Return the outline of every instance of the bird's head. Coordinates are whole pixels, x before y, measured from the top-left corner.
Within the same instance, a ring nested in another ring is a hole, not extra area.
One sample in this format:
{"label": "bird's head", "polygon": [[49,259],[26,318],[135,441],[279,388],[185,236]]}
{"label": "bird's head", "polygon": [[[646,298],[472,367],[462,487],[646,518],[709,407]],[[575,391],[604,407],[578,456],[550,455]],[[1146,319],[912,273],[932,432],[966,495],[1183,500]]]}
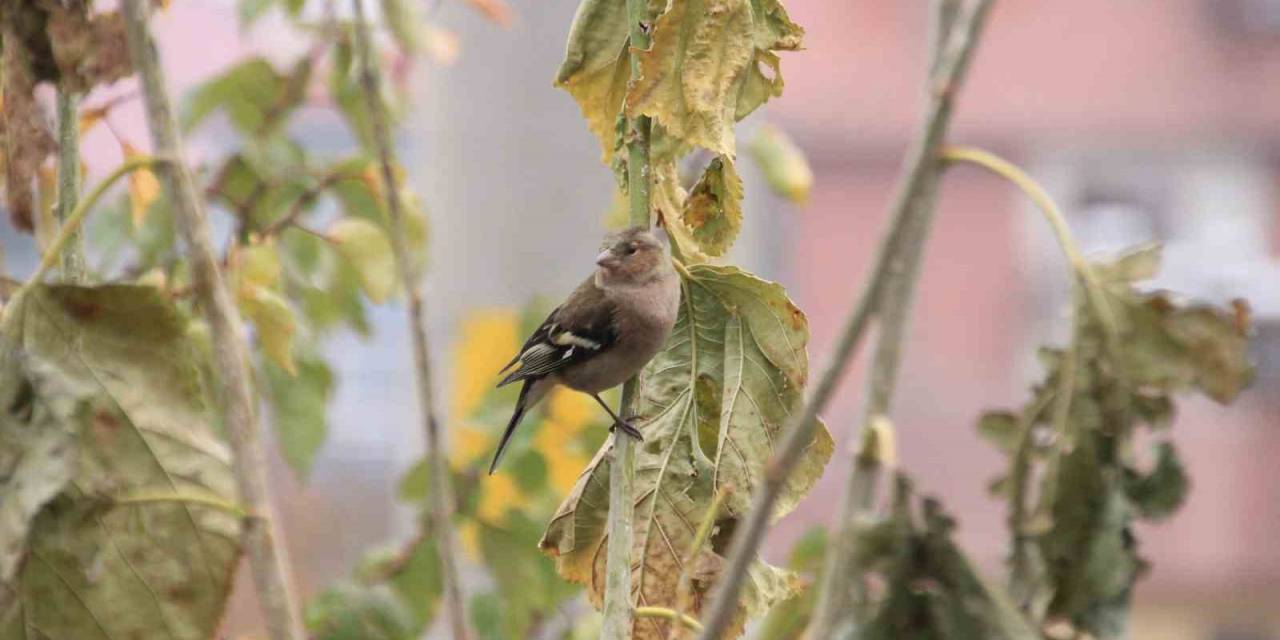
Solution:
{"label": "bird's head", "polygon": [[633,227],[607,235],[596,259],[601,283],[608,285],[642,284],[662,275],[670,265],[661,242],[652,232],[640,227]]}

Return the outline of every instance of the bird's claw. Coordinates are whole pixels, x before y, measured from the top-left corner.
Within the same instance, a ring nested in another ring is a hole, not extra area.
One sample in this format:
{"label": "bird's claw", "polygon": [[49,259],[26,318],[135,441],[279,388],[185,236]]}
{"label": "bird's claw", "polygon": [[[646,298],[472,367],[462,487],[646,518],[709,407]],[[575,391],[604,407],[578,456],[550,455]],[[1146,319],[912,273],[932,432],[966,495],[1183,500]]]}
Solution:
{"label": "bird's claw", "polygon": [[638,429],[628,421],[622,421],[620,420],[610,427],[611,434],[617,428],[621,428],[622,432],[640,442],[644,442],[644,437]]}

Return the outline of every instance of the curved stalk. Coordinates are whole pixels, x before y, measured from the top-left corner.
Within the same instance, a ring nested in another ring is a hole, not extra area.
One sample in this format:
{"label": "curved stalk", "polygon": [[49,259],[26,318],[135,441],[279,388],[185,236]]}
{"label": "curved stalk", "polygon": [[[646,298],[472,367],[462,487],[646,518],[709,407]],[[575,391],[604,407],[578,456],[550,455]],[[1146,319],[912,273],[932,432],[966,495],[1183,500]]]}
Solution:
{"label": "curved stalk", "polygon": [[957,87],[963,79],[981,30],[994,0],[976,0],[964,14],[958,17],[949,37],[945,53],[940,57],[921,136],[912,149],[905,164],[905,174],[894,201],[890,225],[880,241],[870,277],[844,326],[830,361],[802,410],[785,428],[783,438],[767,466],[763,482],[753,498],[751,510],[740,524],[730,548],[728,562],[705,619],[706,628],[700,637],[704,640],[719,640],[729,625],[738,605],[738,594],[761,541],[778,495],[811,439],[818,414],[830,401],[872,314],[876,312],[884,289],[889,280],[893,261],[899,259],[908,243],[905,237],[919,212],[916,202],[921,196],[945,132]]}
{"label": "curved stalk", "polygon": [[207,496],[195,494],[138,492],[113,499],[111,504],[118,505],[133,505],[163,503],[177,503],[197,505],[221,510],[241,518],[249,517],[249,513],[240,505],[214,496]]}
{"label": "curved stalk", "polygon": [[[219,268],[207,214],[189,170],[183,163],[182,145],[160,62],[148,25],[152,0],[122,0],[121,7],[131,61],[140,81],[147,121],[155,153],[171,159],[160,172],[163,186],[172,205],[178,230],[187,248],[196,302],[210,328],[213,357],[227,435],[233,452],[237,489],[251,516],[243,519],[243,541],[270,640],[302,640],[306,637],[289,569],[288,555],[273,508],[267,476],[266,455],[262,444],[255,396],[249,372],[249,354],[243,335],[241,320]],[[87,210],[92,197],[79,205]]]}
{"label": "curved stalk", "polygon": [[1100,314],[1109,341],[1114,344],[1118,337],[1118,323],[1105,297],[1103,288],[1092,268],[1085,259],[1070,231],[1064,214],[1044,188],[1016,165],[990,152],[978,148],[965,146],[946,146],[940,152],[940,159],[950,162],[967,162],[983,168],[1011,182],[1030,198],[1048,222],[1059,245],[1076,275],[1080,280],[1090,303]]}
{"label": "curved stalk", "polygon": [[110,174],[96,185],[86,198],[79,201],[63,222],[58,234],[50,244],[32,276],[14,295],[15,299],[36,283],[40,282],[60,259],[62,253],[72,243],[84,221],[97,202],[113,184],[121,178],[136,170],[155,168],[168,160],[152,156],[137,156],[122,163]]}
{"label": "curved stalk", "polygon": [[686,614],[662,607],[646,607],[636,607],[634,613],[636,617],[649,617],[665,619],[673,622],[677,622],[684,627],[696,631],[702,631],[704,627],[698,620]]}
{"label": "curved stalk", "polygon": [[419,280],[415,273],[406,240],[404,207],[399,192],[390,130],[382,101],[381,78],[373,58],[371,39],[362,0],[352,0],[360,80],[386,195],[390,236],[397,274],[406,291],[409,330],[411,337],[418,399],[432,480],[428,498],[428,516],[436,536],[438,554],[442,570],[444,608],[454,640],[465,640],[471,637],[459,577],[453,527],[453,498],[440,426],[435,412],[430,364],[430,351],[425,321],[426,312]]}

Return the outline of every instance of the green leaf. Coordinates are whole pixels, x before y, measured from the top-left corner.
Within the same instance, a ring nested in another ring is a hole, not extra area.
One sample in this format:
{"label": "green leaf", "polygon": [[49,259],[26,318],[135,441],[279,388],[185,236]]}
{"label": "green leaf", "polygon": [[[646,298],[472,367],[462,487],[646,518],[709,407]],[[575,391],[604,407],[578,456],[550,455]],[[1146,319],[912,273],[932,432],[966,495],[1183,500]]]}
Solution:
{"label": "green leaf", "polygon": [[[779,287],[735,268],[698,265],[688,269],[680,315],[668,344],[642,371],[638,406],[639,426],[646,436],[636,460],[635,545],[639,563],[632,583],[638,586],[638,597],[651,606],[673,606],[679,568],[688,555],[694,532],[718,487],[733,485],[721,526],[727,526],[750,509],[749,502],[788,417],[799,410],[807,374],[807,321]],[[605,530],[608,502],[608,444],[599,451],[549,525],[540,546],[556,558],[561,576],[587,585],[590,598],[598,605],[602,597]],[[737,623],[794,594],[796,580],[791,573],[756,561],[750,568]],[[789,512],[819,477],[832,451],[832,441],[824,426],[818,425],[814,438],[779,497],[773,518]],[[725,550],[713,544],[695,562],[703,576],[694,582],[696,595],[703,596],[715,581]],[[636,623],[636,638],[665,637],[665,622],[646,619]]]}
{"label": "green leaf", "polygon": [[872,567],[880,573],[888,592],[870,613],[870,619],[860,629],[859,637],[868,640],[966,640],[973,638],[1000,640],[1038,640],[1042,637],[1036,627],[1021,616],[1003,592],[986,584],[951,538],[954,524],[935,500],[925,498],[922,503],[918,520],[909,482],[901,475],[896,483],[893,514],[878,529],[879,534],[887,534],[888,549]]}
{"label": "green leaf", "polygon": [[477,636],[480,640],[504,640],[509,637],[503,634],[503,604],[498,596],[493,593],[481,593],[473,596],[470,601],[469,612],[471,623],[475,629]]}
{"label": "green leaf", "polygon": [[[5,333],[15,341],[6,356],[36,359],[92,393],[89,422],[79,435],[74,479],[36,516],[29,539],[29,552],[15,580],[6,585],[14,599],[0,615],[0,638],[31,638],[34,629],[47,638],[152,638],[159,628],[176,640],[205,640],[218,630],[239,555],[240,519],[234,512],[182,500],[187,494],[233,504],[236,497],[228,450],[210,431],[194,354],[186,339],[186,325],[165,294],[150,286],[110,285],[100,287],[36,286],[6,310]],[[147,500],[125,503],[133,496],[156,496]],[[3,428],[7,432],[14,425],[6,418]],[[40,400],[57,402],[56,395]]]}
{"label": "green leaf", "polygon": [[1129,468],[1125,468],[1124,487],[1125,493],[1133,503],[1139,515],[1146,519],[1157,520],[1167,518],[1181,507],[1189,490],[1189,480],[1172,442],[1160,442],[1156,448],[1156,462],[1154,468],[1145,475]]}
{"label": "green leaf", "polygon": [[333,373],[325,361],[317,356],[309,355],[296,359],[297,375],[290,376],[278,367],[261,367],[266,383],[266,396],[272,411],[276,437],[286,461],[298,476],[304,480],[308,477],[315,457],[323,444],[328,432],[327,408],[334,386]]}
{"label": "green leaf", "polygon": [[270,288],[242,283],[239,289],[238,296],[239,305],[246,317],[252,321],[256,329],[258,345],[271,361],[291,375],[297,375],[297,369],[292,352],[293,338],[297,328],[297,321],[292,309],[284,298]]}
{"label": "green leaf", "polygon": [[225,112],[233,125],[242,133],[249,136],[261,136],[272,131],[287,119],[290,114],[304,99],[311,72],[310,57],[303,57],[286,75],[279,73],[265,58],[252,58],[233,67],[226,72],[195,89],[187,98],[182,109],[181,125],[185,131],[196,127],[215,111],[220,110]]}
{"label": "green leaf", "polygon": [[404,549],[393,551],[384,550],[371,553],[357,571],[362,581],[371,584],[378,583],[387,585],[398,598],[412,618],[413,637],[419,637],[432,619],[443,592],[443,585],[438,550],[431,536],[423,534],[410,542]]}
{"label": "green leaf", "polygon": [[742,209],[743,187],[731,158],[722,156],[711,161],[700,179],[690,191],[685,201],[682,220],[703,253],[714,257],[724,255],[733,243],[742,226]]}
{"label": "green leaf", "polygon": [[336,250],[353,265],[358,275],[363,289],[371,301],[377,304],[386,301],[396,288],[397,274],[390,242],[381,228],[373,223],[361,218],[345,218],[337,221],[329,227],[326,235],[334,241]]}
{"label": "green leaf", "polygon": [[412,616],[398,597],[386,585],[366,586],[343,582],[328,588],[319,594],[307,605],[306,622],[314,640],[413,640],[416,636]]}
{"label": "green leaf", "polygon": [[1219,403],[1228,404],[1252,381],[1254,370],[1249,357],[1247,327],[1240,326],[1235,315],[1206,305],[1179,305],[1163,294],[1115,296],[1126,324],[1123,345],[1125,359],[1123,373],[1137,384],[1173,390],[1194,386]]}
{"label": "green leaf", "polygon": [[1020,427],[1018,417],[1012,413],[1003,411],[991,411],[982,415],[977,425],[977,429],[980,435],[1006,454],[1012,454],[1017,451],[1022,437],[1022,431]]}
{"label": "green leaf", "polygon": [[813,172],[805,155],[786,133],[776,127],[769,125],[762,125],[747,149],[760,168],[770,189],[775,193],[794,203],[803,204],[807,202],[814,180]]}
{"label": "green leaf", "polygon": [[417,9],[417,3],[407,0],[381,0],[380,4],[383,12],[383,22],[398,46],[406,54],[411,56],[419,53],[422,48],[422,38],[425,31],[422,17]]}

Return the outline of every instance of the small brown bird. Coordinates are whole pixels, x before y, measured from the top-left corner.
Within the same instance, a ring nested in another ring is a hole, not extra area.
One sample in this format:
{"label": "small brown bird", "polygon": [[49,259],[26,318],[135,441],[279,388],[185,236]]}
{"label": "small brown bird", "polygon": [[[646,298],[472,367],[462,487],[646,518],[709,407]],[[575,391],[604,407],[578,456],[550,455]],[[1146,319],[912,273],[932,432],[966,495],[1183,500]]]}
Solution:
{"label": "small brown bird", "polygon": [[524,381],[513,414],[497,448],[489,473],[496,469],[522,416],[558,384],[591,395],[612,417],[616,426],[637,439],[643,439],[638,430],[611,410],[598,393],[621,384],[641,370],[662,347],[674,327],[680,300],[679,279],[659,240],[646,229],[635,227],[608,235],[596,260],[597,271],[571,293],[564,303],[552,311],[503,371],[516,367],[497,386]]}

